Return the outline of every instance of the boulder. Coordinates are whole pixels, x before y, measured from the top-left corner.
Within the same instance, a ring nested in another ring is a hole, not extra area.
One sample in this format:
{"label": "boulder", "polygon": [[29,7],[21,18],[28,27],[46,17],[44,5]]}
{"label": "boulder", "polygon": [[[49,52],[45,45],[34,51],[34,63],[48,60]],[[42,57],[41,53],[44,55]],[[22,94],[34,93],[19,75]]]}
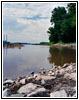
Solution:
{"label": "boulder", "polygon": [[66,94],[65,90],[62,90],[58,91],[50,93],[50,97],[67,97],[67,92]]}
{"label": "boulder", "polygon": [[72,74],[66,73],[64,76],[64,78],[68,79],[72,79],[72,80],[76,81],[76,73],[70,73]]}
{"label": "boulder", "polygon": [[36,84],[30,83],[27,84],[21,87],[18,91],[18,93],[26,93],[27,94],[31,92],[32,91],[33,91],[38,87],[39,87],[41,86]]}
{"label": "boulder", "polygon": [[8,88],[4,90],[3,93],[3,97],[7,97],[10,96],[11,93],[9,89]]}
{"label": "boulder", "polygon": [[36,80],[51,80],[57,78],[55,76],[43,75],[38,75],[36,78]]}
{"label": "boulder", "polygon": [[50,96],[48,92],[45,88],[41,87],[43,88],[38,88],[34,91],[31,93],[26,96],[28,97],[49,97]]}

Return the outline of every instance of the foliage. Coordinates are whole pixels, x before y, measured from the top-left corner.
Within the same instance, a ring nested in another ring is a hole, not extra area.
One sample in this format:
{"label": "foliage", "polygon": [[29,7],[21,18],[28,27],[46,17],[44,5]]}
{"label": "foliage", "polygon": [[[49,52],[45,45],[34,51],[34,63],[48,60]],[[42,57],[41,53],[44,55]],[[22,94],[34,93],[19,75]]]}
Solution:
{"label": "foliage", "polygon": [[47,32],[49,33],[49,38],[50,42],[52,42],[56,43],[60,41],[63,42],[67,43],[70,42],[75,42],[76,40],[76,4],[74,3],[70,3],[67,5],[67,9],[69,11],[66,11],[66,9],[64,7],[60,7],[56,8],[52,11],[52,15],[50,21],[52,26],[50,27],[49,28]]}

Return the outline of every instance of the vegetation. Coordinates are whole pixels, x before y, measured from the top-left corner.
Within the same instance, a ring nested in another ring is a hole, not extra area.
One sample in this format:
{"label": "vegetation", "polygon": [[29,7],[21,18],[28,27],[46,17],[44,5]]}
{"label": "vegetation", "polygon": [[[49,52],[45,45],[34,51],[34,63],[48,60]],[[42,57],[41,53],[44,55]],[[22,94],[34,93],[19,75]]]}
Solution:
{"label": "vegetation", "polygon": [[67,6],[67,11],[64,7],[60,7],[56,8],[52,11],[52,15],[50,20],[51,24],[51,28],[50,26],[47,32],[50,34],[49,37],[50,42],[57,43],[63,43],[61,42],[67,43],[72,42],[76,42],[76,3],[69,3]]}

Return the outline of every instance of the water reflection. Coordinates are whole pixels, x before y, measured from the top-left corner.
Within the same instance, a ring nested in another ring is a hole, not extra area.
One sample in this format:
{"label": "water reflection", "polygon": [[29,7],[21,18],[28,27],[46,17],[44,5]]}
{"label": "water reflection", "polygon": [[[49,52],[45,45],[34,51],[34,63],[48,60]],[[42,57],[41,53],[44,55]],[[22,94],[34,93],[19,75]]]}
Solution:
{"label": "water reflection", "polygon": [[76,62],[76,50],[75,49],[67,48],[61,48],[63,47],[59,48],[50,47],[49,51],[50,53],[50,57],[48,57],[49,62],[51,63],[55,63],[57,65],[64,65],[62,64],[66,63]]}
{"label": "water reflection", "polygon": [[28,45],[24,46],[19,48],[20,47],[4,47],[3,50],[4,51],[3,54],[3,75],[4,79],[6,77],[11,78],[15,78],[19,76],[23,76],[28,75],[30,72],[35,71],[33,72],[37,73],[39,72],[41,67],[45,68],[46,69],[50,69],[52,66],[54,62],[57,65],[63,65],[64,63],[68,63],[75,62],[76,60],[76,53],[74,49],[62,48],[52,48],[48,46],[34,45]]}

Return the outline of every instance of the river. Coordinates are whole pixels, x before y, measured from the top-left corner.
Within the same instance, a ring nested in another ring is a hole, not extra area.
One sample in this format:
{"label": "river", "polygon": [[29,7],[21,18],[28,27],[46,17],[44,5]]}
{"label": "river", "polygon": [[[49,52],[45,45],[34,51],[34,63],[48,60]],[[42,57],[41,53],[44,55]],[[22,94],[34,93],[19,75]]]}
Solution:
{"label": "river", "polygon": [[40,72],[40,68],[43,68],[48,69],[52,67],[53,66],[53,62],[54,63],[59,66],[61,66],[65,63],[71,63],[71,62],[75,63],[76,61],[76,51],[75,49],[67,48],[57,48],[48,46],[36,45],[25,45],[24,47],[20,48],[3,48],[3,78],[12,78],[12,79],[17,77],[20,76],[25,76],[29,74],[30,72],[34,71],[36,73]]}

